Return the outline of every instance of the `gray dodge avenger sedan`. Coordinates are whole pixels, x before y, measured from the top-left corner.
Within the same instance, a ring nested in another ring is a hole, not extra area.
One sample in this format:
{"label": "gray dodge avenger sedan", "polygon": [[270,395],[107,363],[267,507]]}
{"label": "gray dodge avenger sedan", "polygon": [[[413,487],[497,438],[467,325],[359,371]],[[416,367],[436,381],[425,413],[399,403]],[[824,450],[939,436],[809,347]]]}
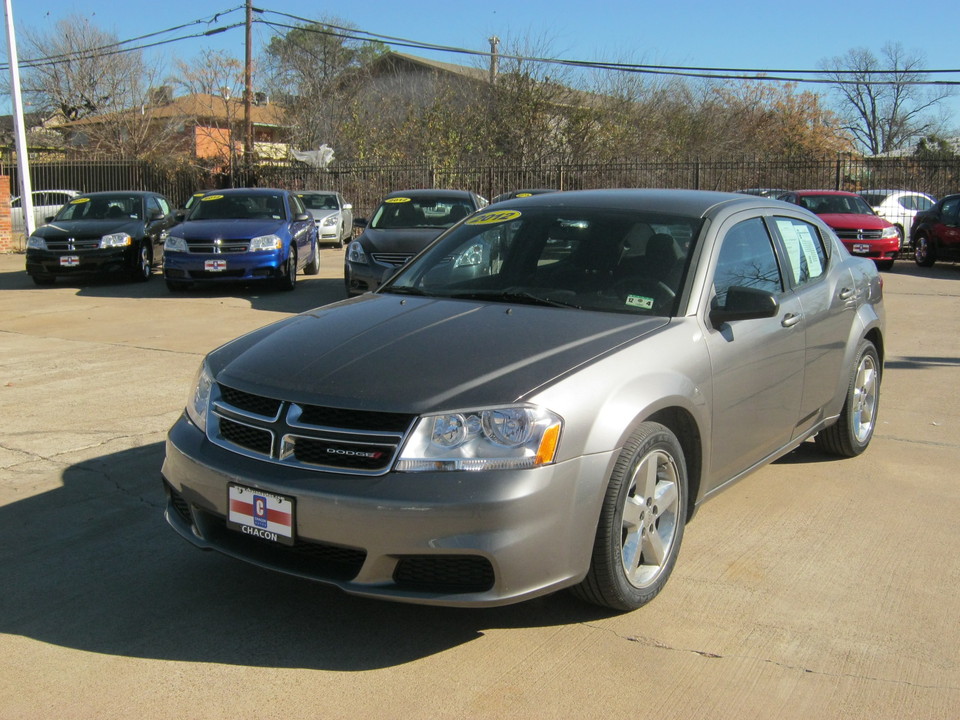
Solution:
{"label": "gray dodge avenger sedan", "polygon": [[303,313],[252,332],[210,353],[201,364],[184,413],[169,433],[163,470],[168,523],[190,543],[271,569],[326,583],[356,595],[428,604],[471,606],[507,604],[570,587],[582,599],[618,610],[635,610],[658,595],[677,561],[685,525],[702,501],[813,437],[824,453],[852,457],[866,450],[876,426],[884,347],[882,284],[872,261],[852,257],[820,218],[797,206],[748,195],[666,190],[600,190],[546,194],[504,202],[474,214],[439,237],[377,291]]}

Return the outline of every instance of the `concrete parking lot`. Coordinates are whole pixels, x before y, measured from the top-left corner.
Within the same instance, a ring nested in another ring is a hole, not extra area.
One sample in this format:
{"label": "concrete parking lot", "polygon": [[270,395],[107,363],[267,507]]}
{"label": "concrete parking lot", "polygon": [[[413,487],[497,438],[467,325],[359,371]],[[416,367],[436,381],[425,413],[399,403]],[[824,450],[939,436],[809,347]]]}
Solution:
{"label": "concrete parking lot", "polygon": [[904,260],[885,276],[889,345],[877,433],[867,453],[853,460],[829,460],[807,444],[706,504],[687,529],[676,572],[655,602],[631,614],[608,614],[561,594],[495,610],[460,610],[378,603],[261,570],[188,546],[165,525],[159,475],[165,432],[178,416],[201,356],[224,341],[275,320],[343,297],[342,251],[324,250],[320,276],[303,278],[294,292],[236,288],[170,294],[159,277],[146,284],[94,281],[37,288],[23,270],[24,255],[0,255],[0,719],[181,718],[558,718],[574,717],[747,718],[956,718],[960,712],[960,412],[960,266],[940,264],[925,271]]}

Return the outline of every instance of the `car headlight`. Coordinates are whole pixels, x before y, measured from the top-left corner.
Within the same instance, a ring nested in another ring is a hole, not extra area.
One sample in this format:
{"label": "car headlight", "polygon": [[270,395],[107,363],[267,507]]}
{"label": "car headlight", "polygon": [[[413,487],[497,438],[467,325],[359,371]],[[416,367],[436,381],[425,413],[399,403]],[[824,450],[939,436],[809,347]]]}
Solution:
{"label": "car headlight", "polygon": [[562,424],[561,418],[548,410],[534,406],[521,405],[424,416],[420,418],[396,465],[398,472],[510,470],[536,467],[553,462],[555,458]]}
{"label": "car headlight", "polygon": [[339,223],[340,219],[339,214],[330,215],[323,219],[322,226],[329,227],[335,226]]}
{"label": "car headlight", "polygon": [[129,246],[132,242],[131,236],[125,233],[113,233],[102,236],[99,246],[101,249],[106,248],[112,248]]}
{"label": "car headlight", "polygon": [[280,237],[271,234],[257,237],[250,240],[249,251],[265,251],[282,249],[283,243]]}
{"label": "car headlight", "polygon": [[892,226],[883,228],[881,236],[883,239],[898,238],[899,236],[896,226]]}
{"label": "car headlight", "polygon": [[348,247],[347,254],[347,261],[360,264],[367,264],[367,258],[360,241],[352,241]]}
{"label": "car headlight", "polygon": [[181,237],[175,236],[165,233],[162,237],[164,245],[164,252],[188,252],[188,246],[185,239]]}
{"label": "car headlight", "polygon": [[186,403],[186,411],[189,418],[201,431],[206,432],[207,414],[214,379],[205,359],[197,371],[192,389]]}
{"label": "car headlight", "polygon": [[43,250],[47,250],[47,247],[45,239],[41,237],[31,235],[27,241],[27,249]]}

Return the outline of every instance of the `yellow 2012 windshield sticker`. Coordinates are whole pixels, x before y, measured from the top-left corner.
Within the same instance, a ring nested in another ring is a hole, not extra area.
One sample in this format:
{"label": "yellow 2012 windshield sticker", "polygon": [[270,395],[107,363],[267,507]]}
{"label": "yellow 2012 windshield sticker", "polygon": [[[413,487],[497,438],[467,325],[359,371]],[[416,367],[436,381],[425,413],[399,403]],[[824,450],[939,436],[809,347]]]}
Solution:
{"label": "yellow 2012 windshield sticker", "polygon": [[402,203],[411,202],[410,198],[402,197],[397,197],[393,198],[389,198],[384,201],[387,203]]}
{"label": "yellow 2012 windshield sticker", "polygon": [[77,198],[70,201],[70,204],[80,204],[90,202],[90,198]]}
{"label": "yellow 2012 windshield sticker", "polygon": [[211,195],[201,198],[200,202],[205,202],[219,200],[223,199],[225,197],[219,194],[217,195]]}
{"label": "yellow 2012 windshield sticker", "polygon": [[466,221],[466,225],[481,225],[502,223],[517,219],[521,216],[521,212],[514,210],[501,210],[483,213]]}

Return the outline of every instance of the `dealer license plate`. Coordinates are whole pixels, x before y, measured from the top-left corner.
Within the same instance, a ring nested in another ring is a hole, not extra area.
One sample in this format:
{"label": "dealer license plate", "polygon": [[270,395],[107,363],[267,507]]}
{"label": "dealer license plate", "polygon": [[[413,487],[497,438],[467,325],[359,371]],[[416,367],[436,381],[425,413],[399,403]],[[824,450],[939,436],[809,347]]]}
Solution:
{"label": "dealer license plate", "polygon": [[228,488],[228,514],[227,523],[228,527],[248,535],[272,542],[288,545],[294,545],[294,498],[276,494],[240,485],[230,484]]}
{"label": "dealer license plate", "polygon": [[79,256],[61,256],[59,259],[59,264],[64,267],[75,267],[79,266],[80,262]]}
{"label": "dealer license plate", "polygon": [[217,272],[226,270],[227,266],[227,260],[222,260],[217,259],[213,260],[205,260],[204,265],[204,271],[210,271]]}
{"label": "dealer license plate", "polygon": [[868,244],[853,244],[853,253],[865,254],[869,253],[872,247]]}

